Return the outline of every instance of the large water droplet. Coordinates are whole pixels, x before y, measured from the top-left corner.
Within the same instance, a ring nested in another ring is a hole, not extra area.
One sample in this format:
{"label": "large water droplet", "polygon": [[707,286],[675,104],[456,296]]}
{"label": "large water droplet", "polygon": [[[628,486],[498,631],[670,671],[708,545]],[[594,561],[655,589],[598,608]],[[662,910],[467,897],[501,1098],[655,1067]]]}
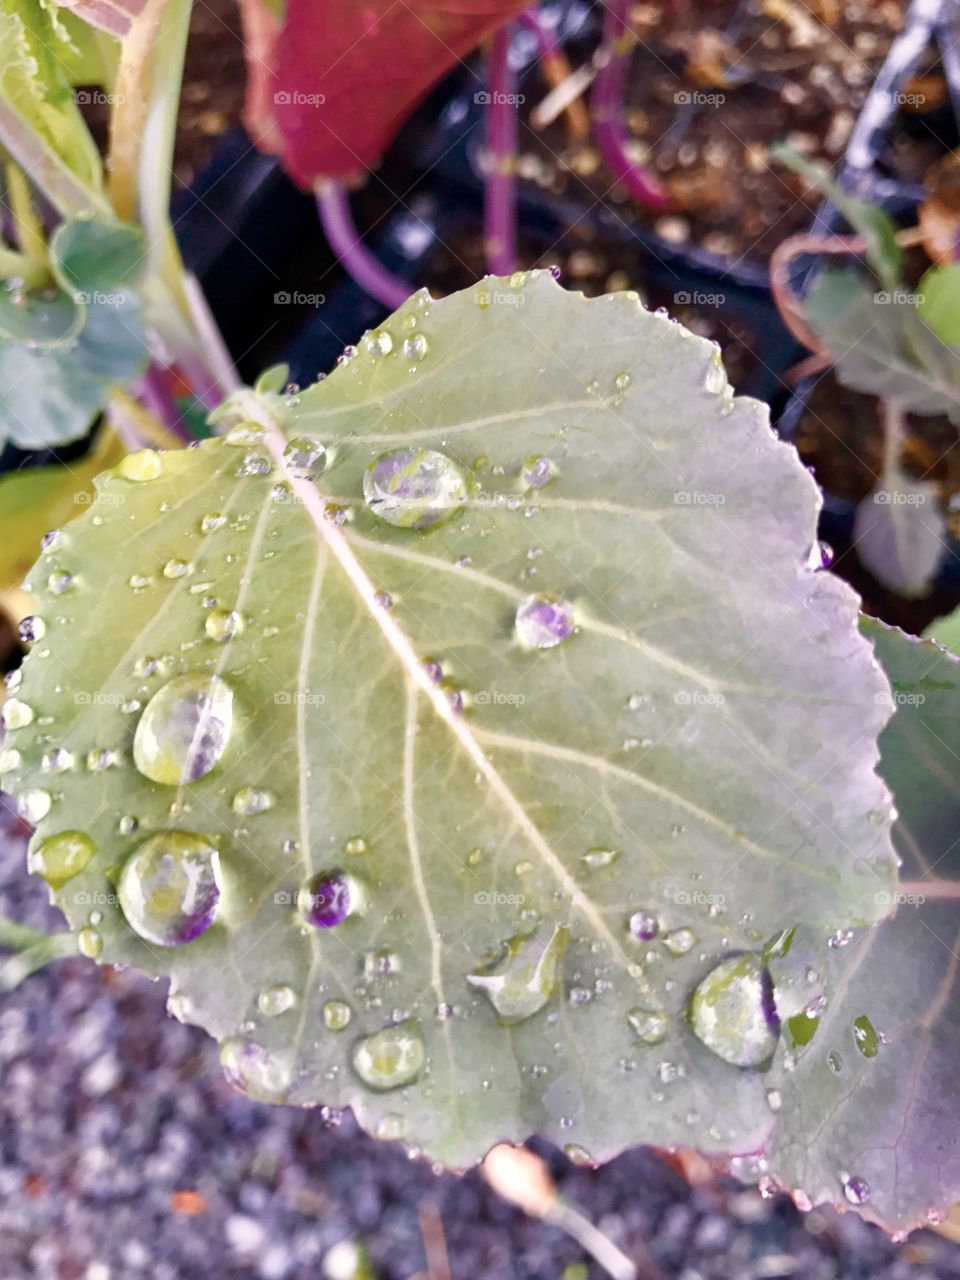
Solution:
{"label": "large water droplet", "polygon": [[462,506],[468,497],[466,480],[459,467],[442,453],[432,450],[399,449],[383,455],[370,464],[363,477],[364,498],[371,511],[386,522],[398,527],[417,529],[428,528],[447,518]]}
{"label": "large water droplet", "polygon": [[96,845],[86,833],[74,830],[68,830],[47,837],[31,846],[28,862],[29,870],[41,876],[53,889],[58,890],[66,883],[84,870],[96,851]]}
{"label": "large water droplet", "polygon": [[861,1054],[866,1058],[870,1059],[876,1056],[880,1043],[880,1037],[871,1021],[867,1015],[861,1015],[855,1019],[853,1026],[855,1043]]}
{"label": "large water droplet", "polygon": [[286,446],[283,453],[284,464],[291,473],[305,479],[312,479],[323,471],[326,465],[326,447],[319,441],[305,437],[299,437],[290,441]]}
{"label": "large water droplet", "polygon": [[14,730],[26,727],[31,724],[34,718],[33,709],[26,703],[15,697],[9,697],[0,709],[0,720],[7,730]]}
{"label": "large water droplet", "polygon": [[422,334],[415,334],[414,336],[406,338],[403,343],[403,353],[406,358],[410,360],[422,360],[427,354],[429,347],[427,338]]}
{"label": "large water droplet", "polygon": [[19,794],[17,801],[17,811],[23,819],[32,825],[38,824],[50,811],[52,800],[49,792],[42,789],[30,789]]}
{"label": "large water droplet", "polygon": [[564,926],[542,927],[530,935],[517,935],[504,944],[502,957],[493,968],[486,972],[468,975],[467,980],[470,985],[482,991],[490,1000],[503,1023],[507,1025],[522,1021],[544,1008],[556,991],[560,977],[562,960],[569,938],[569,930]]}
{"label": "large water droplet", "polygon": [[296,994],[289,985],[280,983],[264,989],[258,997],[258,1010],[267,1017],[276,1017],[292,1008],[296,1003]]}
{"label": "large water droplet", "polygon": [[322,1012],[325,1025],[330,1031],[338,1032],[346,1028],[352,1019],[352,1011],[346,1002],[338,1000],[332,1000],[325,1003]]}
{"label": "large water droplet", "polygon": [[233,693],[227,683],[217,676],[184,675],[171,680],[152,697],[140,718],[134,740],[134,760],[139,772],[153,781],[168,785],[177,785],[196,781],[210,772],[223,756],[231,730],[233,715]]}
{"label": "large water droplet", "polygon": [[382,357],[390,354],[394,345],[393,340],[389,332],[383,329],[378,329],[365,334],[363,341],[364,348],[372,355]]}
{"label": "large water droplet", "polygon": [[231,1037],[221,1042],[219,1057],[227,1079],[232,1086],[258,1101],[276,1102],[282,1099],[291,1082],[292,1072],[286,1055],[271,1052],[257,1044],[237,1037]]}
{"label": "large water droplet", "polygon": [[244,627],[243,617],[238,611],[232,610],[214,609],[205,618],[204,629],[207,636],[219,644],[232,639],[241,633]]}
{"label": "large water droplet", "polygon": [[756,1067],[769,1060],[774,1051],[779,1034],[779,1024],[773,1002],[772,981],[760,955],[745,953],[722,960],[699,984],[692,995],[689,1012],[691,1025],[698,1038],[719,1057],[736,1066]]}
{"label": "large water droplet", "polygon": [[386,1028],[361,1040],[354,1049],[353,1064],[360,1079],[369,1087],[378,1091],[387,1091],[413,1083],[418,1078],[425,1061],[425,1047],[419,1023],[412,1017]]}
{"label": "large water droplet", "polygon": [[858,1175],[852,1175],[842,1174],[841,1179],[844,1195],[848,1202],[854,1205],[863,1205],[870,1199],[871,1189],[865,1178]]}
{"label": "large water droplet", "polygon": [[222,888],[218,850],[204,835],[180,831],[158,833],[141,844],[124,865],[118,885],[118,897],[126,919],[135,932],[147,941],[163,947],[173,947],[191,942],[209,929],[217,914]]}
{"label": "large water droplet", "polygon": [[330,928],[340,924],[350,915],[357,913],[362,904],[362,895],[359,883],[355,878],[337,869],[332,869],[319,873],[310,880],[300,897],[302,914],[307,923],[317,928]]}
{"label": "large water droplet", "polygon": [[521,644],[529,648],[545,649],[557,646],[570,635],[573,629],[573,606],[559,596],[548,593],[539,593],[528,596],[518,607],[515,622],[516,632]]}

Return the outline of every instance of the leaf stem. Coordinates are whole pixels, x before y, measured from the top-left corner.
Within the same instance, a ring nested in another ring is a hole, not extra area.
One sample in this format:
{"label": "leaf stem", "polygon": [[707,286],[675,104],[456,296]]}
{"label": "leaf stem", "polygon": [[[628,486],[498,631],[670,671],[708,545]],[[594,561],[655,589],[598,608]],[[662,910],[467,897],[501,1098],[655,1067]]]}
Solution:
{"label": "leaf stem", "polygon": [[516,172],[517,124],[515,78],[509,64],[510,23],[493,34],[488,61],[488,88],[486,110],[486,164],[484,218],[485,224],[485,251],[488,270],[497,275],[510,275],[516,268],[517,215],[516,210]]}
{"label": "leaf stem", "polygon": [[413,290],[410,285],[392,273],[363,245],[351,213],[348,195],[341,184],[327,180],[316,186],[316,202],[326,237],[348,274],[369,294],[391,310],[401,307]]}
{"label": "leaf stem", "polygon": [[544,129],[560,114],[564,115],[567,134],[571,141],[578,142],[588,138],[590,130],[589,115],[580,97],[595,77],[595,70],[590,64],[573,71],[554,34],[545,27],[539,9],[530,8],[519,15],[519,20],[536,39],[541,71],[550,88],[549,93],[531,113],[530,120],[534,128]]}
{"label": "leaf stem", "polygon": [[5,167],[6,186],[20,253],[46,270],[47,256],[47,243],[42,223],[34,208],[28,183],[22,169],[12,161],[8,161]]}
{"label": "leaf stem", "polygon": [[53,936],[43,931],[8,918],[0,917],[0,948],[21,951]]}
{"label": "leaf stem", "polygon": [[636,42],[628,29],[626,18],[630,0],[609,0],[605,8],[603,30],[603,61],[593,91],[591,103],[594,122],[594,137],[603,160],[616,180],[624,185],[635,199],[651,209],[663,209],[669,201],[662,184],[649,170],[630,159],[626,153],[627,133],[623,118],[622,101],[629,55]]}
{"label": "leaf stem", "polygon": [[[635,1265],[621,1250],[582,1213],[571,1205],[558,1198],[549,1212],[544,1216],[544,1220],[561,1228],[585,1250],[615,1280],[637,1280],[638,1273]],[[651,1271],[650,1276],[655,1276],[657,1271]]]}

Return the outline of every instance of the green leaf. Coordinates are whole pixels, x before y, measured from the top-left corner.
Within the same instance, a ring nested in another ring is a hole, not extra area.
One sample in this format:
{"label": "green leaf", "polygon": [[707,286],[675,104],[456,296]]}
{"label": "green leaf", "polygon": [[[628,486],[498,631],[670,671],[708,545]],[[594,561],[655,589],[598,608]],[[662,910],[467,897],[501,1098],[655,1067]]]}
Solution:
{"label": "green leaf", "polygon": [[925,638],[934,640],[956,656],[960,656],[960,608],[947,616],[937,619],[927,627],[924,633]]}
{"label": "green leaf", "polygon": [[17,151],[19,160],[32,173],[32,166],[16,144],[29,133],[49,150],[48,163],[65,171],[96,199],[102,192],[102,164],[100,155],[77,106],[68,72],[76,54],[53,0],[0,0],[0,126],[6,144]]}
{"label": "green leaf", "polygon": [[769,1154],[769,1174],[818,1203],[845,1198],[888,1228],[905,1230],[935,1220],[960,1199],[960,1155],[955,1138],[955,1118],[960,1100],[956,1065],[960,1059],[960,989],[957,960],[960,937],[960,792],[956,784],[960,744],[960,663],[937,647],[865,618],[862,630],[873,640],[877,656],[892,681],[896,712],[881,736],[881,772],[893,792],[898,814],[893,835],[903,862],[899,892],[868,874],[878,904],[895,918],[858,935],[838,934],[834,946],[820,948],[814,962],[827,991],[816,1034],[785,1070],[782,1057],[771,1079],[783,1100]]}
{"label": "green leaf", "polygon": [[[229,1076],[260,1098],[353,1107],[367,1129],[403,1138],[453,1165],[469,1165],[498,1140],[538,1132],[603,1159],[636,1142],[754,1151],[772,1124],[764,1077],[697,1039],[686,1018],[690,994],[731,951],[758,951],[775,932],[805,923],[820,933],[881,916],[874,885],[894,883],[887,794],[874,771],[876,735],[887,717],[886,683],[858,631],[855,598],[841,581],[808,567],[819,505],[816,488],[792,449],[774,439],[759,403],[733,399],[713,346],[622,294],[589,302],[538,273],[483,284],[434,304],[421,292],[318,386],[292,397],[242,392],[233,415],[263,421],[181,453],[133,456],[99,483],[97,504],[46,553],[29,581],[46,628],[4,713],[19,760],[8,779],[41,841],[72,832],[37,856],[56,871],[80,847],[90,860],[54,895],[91,954],[171,977],[173,1010],[219,1037]],[[745,1021],[766,978],[754,971],[751,986],[726,993]],[[95,940],[90,937],[89,896],[107,894]],[[51,595],[50,574],[70,572],[76,589]]]}
{"label": "green leaf", "polygon": [[22,448],[34,449],[53,446],[82,437],[104,406],[111,386],[129,381],[146,367],[148,352],[137,296],[128,289],[92,292],[84,309],[86,320],[81,332],[70,344],[41,351],[13,342],[0,342],[0,441],[6,435]]}
{"label": "green leaf", "polygon": [[954,351],[943,343],[921,320],[916,307],[916,296],[897,291],[877,291],[853,268],[822,272],[806,301],[806,317],[829,350],[838,380],[856,390],[901,403],[905,410],[925,414],[948,414],[955,419],[960,413],[960,364]]}
{"label": "green leaf", "polygon": [[34,349],[59,347],[71,344],[80,332],[85,321],[85,312],[82,304],[56,287],[27,290],[0,284],[0,338],[26,344]]}
{"label": "green leaf", "polygon": [[142,268],[144,256],[144,234],[141,228],[120,222],[111,223],[89,217],[67,220],[59,225],[50,241],[51,266],[62,287],[69,293],[79,292],[85,294],[99,290],[106,291],[134,283]]}
{"label": "green leaf", "polygon": [[920,316],[942,342],[952,345],[960,345],[960,262],[944,266],[936,266],[929,269],[921,279],[918,288],[920,299],[918,306]]}
{"label": "green leaf", "polygon": [[843,216],[851,227],[864,238],[867,246],[865,256],[877,277],[888,291],[898,288],[902,276],[903,254],[896,238],[898,228],[895,223],[882,209],[849,195],[829,175],[825,169],[807,160],[792,147],[786,144],[777,144],[770,149],[771,156],[813,184]]}

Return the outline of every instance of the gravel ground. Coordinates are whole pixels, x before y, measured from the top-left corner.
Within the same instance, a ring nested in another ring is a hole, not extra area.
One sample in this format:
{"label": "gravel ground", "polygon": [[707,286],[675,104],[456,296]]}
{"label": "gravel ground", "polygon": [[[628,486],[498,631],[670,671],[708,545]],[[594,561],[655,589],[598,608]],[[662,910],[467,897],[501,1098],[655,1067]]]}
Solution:
{"label": "gravel ground", "polygon": [[[591,1280],[601,1275],[564,1234],[520,1214],[495,1197],[477,1176],[439,1175],[394,1145],[360,1135],[349,1114],[333,1125],[321,1112],[261,1106],[234,1092],[223,1081],[211,1040],[164,1015],[165,987],[132,972],[115,972],[77,957],[38,973],[0,1000],[0,1271],[1,1280],[311,1280],[324,1276],[329,1250],[343,1240],[363,1242],[379,1280],[406,1280],[426,1273],[419,1210],[433,1204],[443,1219],[453,1280]],[[926,1231],[897,1246],[851,1213],[798,1212],[785,1197],[766,1198],[730,1180],[695,1190],[653,1152],[639,1149],[596,1171],[572,1166],[561,1153],[543,1145],[563,1192],[629,1254],[640,1260],[645,1241],[662,1276],[691,1280],[840,1280],[948,1280],[960,1275],[960,1247]],[[43,886],[25,874],[23,833],[0,836],[0,914],[47,928],[57,925]]]}

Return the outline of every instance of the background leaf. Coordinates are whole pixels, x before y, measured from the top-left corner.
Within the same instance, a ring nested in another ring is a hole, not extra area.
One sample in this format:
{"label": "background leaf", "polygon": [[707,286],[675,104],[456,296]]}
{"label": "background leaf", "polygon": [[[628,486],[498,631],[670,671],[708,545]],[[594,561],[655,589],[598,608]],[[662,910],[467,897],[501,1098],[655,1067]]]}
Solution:
{"label": "background leaf", "polygon": [[904,596],[916,596],[925,593],[935,576],[945,550],[946,521],[940,509],[935,486],[929,482],[913,480],[896,467],[881,484],[858,503],[855,514],[853,539],[858,558],[880,583]]}
{"label": "background leaf", "polygon": [[[816,534],[817,490],[792,449],[774,439],[761,405],[732,397],[714,347],[622,294],[588,302],[537,273],[483,284],[437,303],[418,293],[319,386],[291,398],[245,392],[234,407],[267,422],[178,454],[132,456],[100,483],[96,506],[47,551],[30,580],[43,620],[6,716],[20,810],[39,824],[32,864],[45,869],[86,952],[172,977],[172,1008],[218,1036],[229,1076],[260,1098],[353,1106],[365,1127],[412,1142],[454,1166],[477,1160],[496,1140],[538,1132],[603,1159],[636,1142],[754,1151],[773,1124],[764,1077],[701,1043],[685,1020],[690,993],[733,951],[759,951],[774,932],[807,923],[817,935],[882,916],[875,885],[893,883],[887,794],[874,772],[876,734],[888,715],[887,685],[857,627],[855,597],[841,581],[807,567]],[[738,991],[747,1021],[770,1034],[761,960]]]}
{"label": "background leaf", "polygon": [[862,1212],[892,1228],[905,1229],[938,1219],[960,1198],[960,1161],[955,1122],[958,1103],[957,1063],[960,1058],[960,953],[960,842],[956,839],[960,817],[960,664],[943,650],[866,619],[863,626],[892,682],[897,712],[881,736],[881,772],[892,789],[898,811],[894,832],[904,883],[898,895],[876,882],[877,902],[897,916],[857,936],[840,935],[833,947],[820,948],[816,963],[825,981],[827,996],[814,1036],[776,1083],[784,1099],[769,1156],[769,1172],[786,1186],[799,1189],[815,1202],[836,1200],[856,1178],[846,1198]]}
{"label": "background leaf", "polygon": [[918,288],[920,294],[919,311],[922,318],[942,342],[952,345],[960,344],[960,262],[931,268],[921,278]]}
{"label": "background leaf", "polygon": [[106,290],[133,283],[141,271],[144,258],[144,234],[141,228],[118,222],[112,223],[92,218],[80,218],[63,221],[57,228],[50,242],[51,265],[63,288],[70,293]]}
{"label": "background leaf", "polygon": [[312,188],[320,179],[352,179],[375,167],[400,126],[433,85],[488,36],[526,6],[519,0],[414,0],[401,4],[385,0],[359,5],[352,0],[287,0],[280,15],[263,0],[242,0],[248,79],[245,123],[251,135],[264,150],[278,155],[288,173],[303,187]]}

